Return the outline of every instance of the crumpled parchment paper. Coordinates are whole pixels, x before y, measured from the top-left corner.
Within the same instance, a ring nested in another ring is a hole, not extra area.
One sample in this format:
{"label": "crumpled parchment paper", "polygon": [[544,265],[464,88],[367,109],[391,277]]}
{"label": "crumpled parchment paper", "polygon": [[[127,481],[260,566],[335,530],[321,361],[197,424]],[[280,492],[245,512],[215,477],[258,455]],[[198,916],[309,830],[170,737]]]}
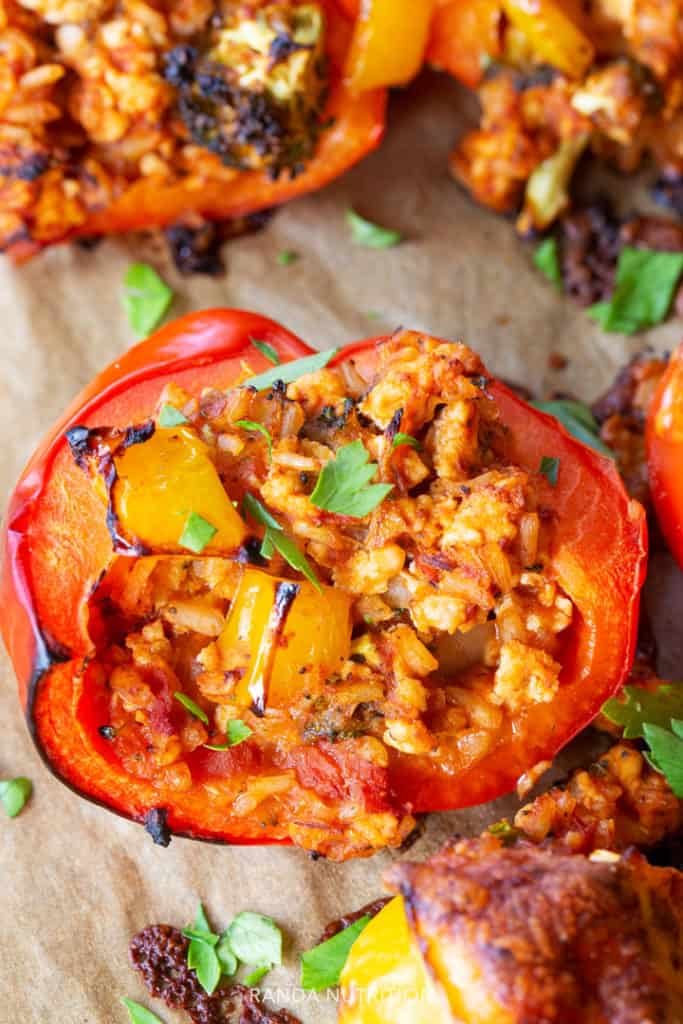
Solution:
{"label": "crumpled parchment paper", "polygon": [[[90,253],[73,246],[54,249],[21,269],[0,264],[0,504],[3,508],[20,470],[40,437],[78,389],[133,341],[120,303],[121,281],[131,259],[148,259],[177,290],[172,314],[219,304],[255,310],[277,319],[320,349],[405,326],[464,340],[479,351],[494,374],[523,383],[540,396],[558,388],[589,400],[608,385],[617,369],[647,341],[662,351],[678,341],[681,323],[672,321],[647,335],[629,339],[604,334],[568,301],[561,298],[533,268],[510,223],[475,207],[449,178],[445,158],[474,111],[472,100],[444,77],[428,73],[408,91],[393,98],[387,141],[367,161],[322,193],[297,201],[279,212],[263,232],[230,243],[224,251],[228,271],[222,279],[180,278],[155,236],[108,240]],[[376,897],[390,854],[342,865],[310,860],[304,851],[280,848],[227,848],[175,838],[168,849],[156,848],[142,828],[78,798],[50,776],[34,752],[19,710],[12,671],[4,654],[0,655],[0,778],[23,774],[34,781],[34,796],[19,818],[0,821],[0,1024],[124,1024],[123,995],[144,1002],[169,1023],[181,1019],[150,999],[127,963],[130,936],[150,922],[189,923],[201,898],[217,930],[242,908],[271,914],[286,931],[286,961],[264,983],[276,1001],[299,1013],[305,1024],[326,1024],[335,1020],[334,996],[306,996],[297,988],[299,952],[313,944],[327,921]],[[661,643],[663,671],[676,672],[683,653],[679,627],[683,578],[667,556],[658,555],[649,597]],[[424,835],[405,857],[425,857],[451,832],[474,833],[517,804],[512,797],[472,811],[429,817]],[[382,252],[353,246],[343,215],[350,204],[371,219],[404,232],[405,242]],[[300,252],[298,262],[283,268],[275,261],[279,249]],[[563,372],[550,369],[549,353],[562,352],[570,361]],[[591,743],[589,737],[562,762],[578,764]]]}

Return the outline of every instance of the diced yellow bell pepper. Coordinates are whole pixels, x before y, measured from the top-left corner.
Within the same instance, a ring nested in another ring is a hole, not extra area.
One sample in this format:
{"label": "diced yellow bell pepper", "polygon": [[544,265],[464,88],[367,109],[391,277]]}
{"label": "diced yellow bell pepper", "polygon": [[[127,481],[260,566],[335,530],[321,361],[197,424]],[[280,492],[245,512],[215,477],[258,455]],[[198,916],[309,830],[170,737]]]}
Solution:
{"label": "diced yellow bell pepper", "polygon": [[591,41],[569,16],[557,0],[502,0],[502,6],[512,26],[520,31],[529,43],[536,61],[549,64],[573,78],[581,78],[593,62],[595,55],[595,49]]}
{"label": "diced yellow bell pepper", "polygon": [[304,581],[293,583],[252,568],[245,570],[231,606],[225,628],[217,642],[227,661],[231,649],[246,649],[249,653],[249,663],[236,691],[237,703],[243,706],[252,706],[261,711],[267,707],[282,707],[291,704],[294,697],[304,691],[315,695],[325,679],[339,669],[349,656],[351,639],[351,597],[343,591],[323,586],[321,594],[311,583]]}
{"label": "diced yellow bell pepper", "polygon": [[148,440],[130,446],[114,459],[117,477],[113,490],[114,510],[126,533],[138,539],[153,552],[179,552],[186,549],[179,542],[191,513],[195,513],[217,530],[205,546],[204,553],[228,553],[237,550],[247,536],[248,531],[226,492],[205,443],[187,426],[178,426],[166,429],[158,427]]}
{"label": "diced yellow bell pepper", "polygon": [[431,979],[408,923],[403,898],[399,896],[390,901],[361,933],[352,946],[340,979],[340,999],[339,1024],[453,1024],[454,1019],[445,996]]}
{"label": "diced yellow bell pepper", "polygon": [[406,84],[418,73],[424,61],[434,0],[362,0],[347,63],[347,82],[352,92],[358,94],[372,89]]}

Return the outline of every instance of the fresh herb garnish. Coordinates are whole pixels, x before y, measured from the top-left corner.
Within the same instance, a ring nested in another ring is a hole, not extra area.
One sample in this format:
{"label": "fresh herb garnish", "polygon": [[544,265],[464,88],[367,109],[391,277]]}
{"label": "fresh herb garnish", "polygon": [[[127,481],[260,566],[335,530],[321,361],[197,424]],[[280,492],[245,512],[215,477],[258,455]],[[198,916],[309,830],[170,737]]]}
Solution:
{"label": "fresh herb garnish", "polygon": [[258,967],[248,975],[244,977],[243,982],[246,986],[251,987],[255,986],[271,969],[270,965],[266,966],[262,966]]}
{"label": "fresh herb garnish", "polygon": [[620,253],[617,268],[615,288],[610,301],[596,303],[588,309],[588,315],[599,323],[605,331],[632,334],[661,322],[668,314],[677,284],[683,270],[683,253],[653,251],[648,249],[625,246]]}
{"label": "fresh herb garnish", "polygon": [[279,355],[274,346],[264,341],[250,337],[249,339],[252,345],[270,362],[274,365],[279,365],[280,361]]}
{"label": "fresh herb garnish", "polygon": [[241,386],[255,389],[259,391],[269,389],[278,382],[286,384],[294,381],[302,376],[316,371],[325,367],[331,360],[338,350],[328,350],[278,365],[272,369],[246,379]]}
{"label": "fresh herb garnish", "polygon": [[559,258],[558,245],[555,238],[549,237],[542,241],[536,249],[533,255],[533,263],[538,270],[560,290],[562,290],[563,281]]}
{"label": "fresh herb garnish", "polygon": [[506,819],[503,819],[488,826],[488,832],[495,837],[500,839],[505,846],[513,845],[520,836],[520,831]]}
{"label": "fresh herb garnish", "polygon": [[178,409],[169,403],[164,403],[161,408],[159,414],[159,425],[163,428],[169,428],[188,423],[187,417]]}
{"label": "fresh herb garnish", "polygon": [[218,745],[204,744],[205,748],[215,751],[224,751],[243,742],[252,735],[252,731],[242,720],[229,720],[226,729],[226,742]]}
{"label": "fresh herb garnish", "polygon": [[293,250],[287,249],[283,249],[278,252],[276,259],[279,266],[288,266],[295,262],[299,259],[299,253]]}
{"label": "fresh herb garnish", "polygon": [[192,512],[188,517],[178,543],[182,546],[199,555],[209,543],[218,531],[213,525],[197,513]]}
{"label": "fresh herb garnish", "polygon": [[229,941],[232,952],[242,962],[258,968],[271,967],[282,963],[282,934],[278,926],[270,917],[250,911],[244,911],[237,914],[226,930],[225,935]]}
{"label": "fresh herb garnish", "polygon": [[123,303],[130,324],[137,337],[146,337],[159,323],[168,309],[173,298],[173,292],[152,267],[142,262],[137,262],[130,265],[124,277],[124,286]]}
{"label": "fresh herb garnish", "polygon": [[362,519],[380,504],[393,488],[390,484],[370,484],[369,482],[376,474],[378,464],[369,462],[369,454],[360,439],[338,448],[335,456],[323,467],[310,498],[311,503],[316,507],[338,514]]}
{"label": "fresh herb garnish", "polygon": [[194,970],[203,989],[209,994],[213,993],[220,979],[222,970],[216,948],[220,938],[212,932],[202,905],[200,902],[197,912],[193,928],[182,932],[190,939],[187,955],[187,962],[190,969]]}
{"label": "fresh herb garnish", "polygon": [[248,431],[257,432],[263,435],[266,440],[270,459],[272,459],[272,437],[269,431],[263,424],[248,419],[236,420],[234,425]]}
{"label": "fresh herb garnish", "polygon": [[541,459],[539,468],[539,472],[544,475],[553,488],[557,485],[559,473],[560,461],[559,457],[552,457],[544,455]]}
{"label": "fresh herb garnish", "polygon": [[216,947],[216,954],[221,966],[222,973],[227,976],[231,976],[235,974],[237,970],[238,964],[237,958],[231,948],[227,934],[223,933]]}
{"label": "fresh herb garnish", "polygon": [[529,403],[534,407],[555,417],[571,435],[600,453],[614,459],[614,452],[599,438],[599,427],[589,408],[580,402],[572,400],[551,400],[547,401],[533,401]]}
{"label": "fresh herb garnish", "polygon": [[671,731],[673,719],[683,719],[683,685],[662,684],[654,692],[635,686],[625,686],[622,693],[626,700],[615,697],[608,700],[602,708],[602,712],[612,723],[623,726],[623,738],[628,739],[645,738],[644,727],[645,722]]}
{"label": "fresh herb garnish", "polygon": [[623,726],[624,739],[644,738],[650,748],[649,760],[653,767],[664,775],[676,797],[683,798],[683,686],[663,684],[655,692],[629,685],[622,691],[626,699],[610,698],[603,707],[602,712],[610,721]]}
{"label": "fresh herb garnish", "polygon": [[322,592],[322,587],[312,567],[301,550],[297,547],[296,543],[285,534],[282,527],[261,503],[251,493],[246,493],[243,502],[244,511],[266,528],[260,550],[261,555],[267,559],[271,558],[274,550],[278,551],[291,567],[300,572],[315,586],[318,591]]}
{"label": "fresh herb garnish", "polygon": [[124,997],[121,1001],[126,1007],[131,1024],[162,1024],[161,1019],[152,1012],[140,1004],[130,999]]}
{"label": "fresh herb garnish", "polygon": [[363,246],[373,248],[385,248],[395,246],[403,239],[400,232],[382,227],[362,217],[350,207],[346,213],[346,219],[351,231],[353,242]]}
{"label": "fresh herb garnish", "polygon": [[208,725],[209,721],[207,714],[203,710],[192,698],[180,691],[174,691],[174,698],[192,715],[202,722],[203,724]]}
{"label": "fresh herb garnish", "polygon": [[392,448],[394,449],[402,445],[407,445],[415,449],[422,448],[420,443],[414,436],[401,432],[397,432],[394,437],[392,443]]}
{"label": "fresh herb garnish", "polygon": [[22,810],[32,793],[32,783],[27,777],[17,777],[12,779],[0,781],[0,801],[3,805],[7,814],[11,818],[16,817]]}
{"label": "fresh herb garnish", "polygon": [[352,945],[371,919],[369,915],[364,915],[352,924],[324,942],[302,954],[301,988],[316,991],[337,985]]}

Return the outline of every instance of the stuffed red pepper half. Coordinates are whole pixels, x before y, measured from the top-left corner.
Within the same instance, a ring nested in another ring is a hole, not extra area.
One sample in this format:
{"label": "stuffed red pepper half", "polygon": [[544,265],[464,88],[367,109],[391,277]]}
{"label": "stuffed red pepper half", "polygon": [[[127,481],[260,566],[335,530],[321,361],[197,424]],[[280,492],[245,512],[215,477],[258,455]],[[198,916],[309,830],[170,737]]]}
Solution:
{"label": "stuffed red pepper half", "polygon": [[339,860],[402,844],[421,812],[475,805],[509,791],[526,772],[533,776],[618,690],[630,666],[646,552],[646,529],[642,507],[628,498],[612,463],[569,436],[554,419],[532,408],[489,374],[477,355],[465,346],[407,331],[318,354],[273,321],[244,311],[212,310],[183,317],[131,350],[80,395],[31,460],[13,496],[7,520],[1,602],[3,631],[35,742],[51,768],[77,791],[151,827],[164,840],[167,831],[231,842],[290,842]]}

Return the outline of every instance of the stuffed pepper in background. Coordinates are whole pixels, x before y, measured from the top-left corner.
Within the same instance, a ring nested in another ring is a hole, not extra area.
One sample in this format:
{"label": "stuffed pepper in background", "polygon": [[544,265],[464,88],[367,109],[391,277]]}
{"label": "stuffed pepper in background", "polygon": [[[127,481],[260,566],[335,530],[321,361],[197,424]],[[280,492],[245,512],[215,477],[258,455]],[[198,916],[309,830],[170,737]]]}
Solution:
{"label": "stuffed pepper in background", "polygon": [[683,567],[683,344],[672,355],[649,408],[646,436],[647,462],[652,497],[661,529],[678,563]]}
{"label": "stuffed pepper in background", "polygon": [[23,260],[44,246],[76,236],[91,236],[169,224],[199,215],[215,220],[239,217],[272,206],[319,187],[338,176],[378,144],[383,133],[385,94],[380,90],[353,97],[342,80],[353,26],[334,0],[261,0],[252,4],[172,0],[160,6],[128,0],[115,9],[105,0],[3,0],[0,9],[5,40],[0,55],[0,248]]}
{"label": "stuffed pepper in background", "polygon": [[430,58],[471,86],[478,86],[482,110],[480,125],[460,141],[451,158],[451,171],[479,202],[499,212],[519,212],[518,227],[522,233],[544,230],[569,207],[571,178],[581,156],[589,150],[623,172],[635,172],[649,155],[667,178],[677,181],[683,172],[681,141],[683,130],[683,35],[680,28],[680,0],[670,0],[646,10],[639,5],[617,6],[600,1],[588,7],[561,0],[543,0],[532,9],[520,0],[457,0],[438,9],[433,26]]}
{"label": "stuffed pepper in background", "polygon": [[338,860],[401,844],[414,825],[414,813],[478,804],[511,790],[522,776],[532,779],[621,685],[631,665],[646,552],[644,510],[627,496],[612,462],[571,438],[553,418],[527,405],[491,376],[471,349],[408,331],[318,355],[280,326],[253,314],[215,309],[183,318],[128,352],[80,396],[31,461],[14,494],[7,521],[1,619],[30,727],[49,765],[77,790],[131,817],[197,837],[243,842],[292,842]]}

